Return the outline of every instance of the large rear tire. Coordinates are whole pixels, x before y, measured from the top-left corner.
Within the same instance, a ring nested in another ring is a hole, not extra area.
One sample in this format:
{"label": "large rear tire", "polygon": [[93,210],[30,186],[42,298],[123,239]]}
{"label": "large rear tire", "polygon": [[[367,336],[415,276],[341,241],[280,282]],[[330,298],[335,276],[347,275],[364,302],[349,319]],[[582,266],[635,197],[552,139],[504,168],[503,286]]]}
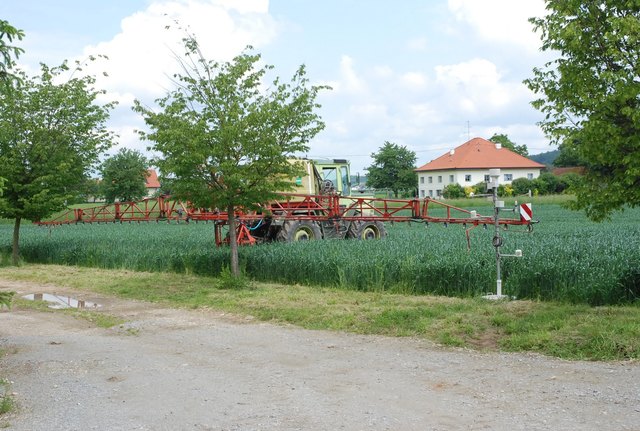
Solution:
{"label": "large rear tire", "polygon": [[380,239],[385,238],[387,234],[385,226],[382,222],[377,222],[372,221],[368,222],[359,222],[355,221],[357,222],[352,222],[347,233],[347,238],[363,240],[367,240]]}
{"label": "large rear tire", "polygon": [[317,223],[310,221],[302,220],[300,221],[286,221],[282,226],[279,232],[278,232],[276,240],[283,242],[293,242],[322,239],[321,229]]}

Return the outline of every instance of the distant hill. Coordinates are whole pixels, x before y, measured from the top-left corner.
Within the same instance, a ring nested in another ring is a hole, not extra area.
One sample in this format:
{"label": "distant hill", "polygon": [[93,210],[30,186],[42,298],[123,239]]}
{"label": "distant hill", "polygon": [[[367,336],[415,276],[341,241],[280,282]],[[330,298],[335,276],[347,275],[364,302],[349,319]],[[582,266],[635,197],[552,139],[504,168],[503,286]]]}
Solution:
{"label": "distant hill", "polygon": [[548,166],[552,166],[553,162],[558,156],[560,152],[559,150],[553,150],[555,151],[550,151],[528,156],[529,159],[534,161]]}

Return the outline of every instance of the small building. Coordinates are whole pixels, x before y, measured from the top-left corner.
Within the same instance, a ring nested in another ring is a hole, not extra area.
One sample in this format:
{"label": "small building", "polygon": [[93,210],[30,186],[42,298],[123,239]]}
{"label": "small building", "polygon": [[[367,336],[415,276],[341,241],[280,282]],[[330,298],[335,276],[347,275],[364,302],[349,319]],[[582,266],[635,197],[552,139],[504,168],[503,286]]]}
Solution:
{"label": "small building", "polygon": [[147,197],[151,197],[155,196],[160,189],[161,185],[158,179],[157,172],[153,169],[148,169],[147,174],[146,181]]}
{"label": "small building", "polygon": [[463,187],[472,186],[481,182],[489,182],[489,169],[499,168],[501,172],[500,184],[509,184],[515,179],[519,178],[536,179],[545,165],[533,161],[510,150],[490,141],[476,137],[422,166],[417,168],[419,197],[437,198],[442,196],[443,190],[447,185],[457,183]]}

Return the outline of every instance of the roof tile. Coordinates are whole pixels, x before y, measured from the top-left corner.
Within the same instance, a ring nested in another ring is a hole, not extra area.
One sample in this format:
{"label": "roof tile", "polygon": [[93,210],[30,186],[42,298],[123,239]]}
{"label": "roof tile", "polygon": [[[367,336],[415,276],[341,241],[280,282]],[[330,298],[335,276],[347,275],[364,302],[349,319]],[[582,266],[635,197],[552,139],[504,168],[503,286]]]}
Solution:
{"label": "roof tile", "polygon": [[159,182],[157,174],[155,170],[153,169],[148,169],[148,174],[146,178],[146,187],[149,188],[160,188],[161,186]]}
{"label": "roof tile", "polygon": [[503,168],[544,168],[545,165],[535,162],[508,149],[503,147],[499,148],[499,146],[492,142],[482,138],[476,137],[459,146],[443,155],[416,169],[416,171],[426,171],[460,169],[480,169]]}

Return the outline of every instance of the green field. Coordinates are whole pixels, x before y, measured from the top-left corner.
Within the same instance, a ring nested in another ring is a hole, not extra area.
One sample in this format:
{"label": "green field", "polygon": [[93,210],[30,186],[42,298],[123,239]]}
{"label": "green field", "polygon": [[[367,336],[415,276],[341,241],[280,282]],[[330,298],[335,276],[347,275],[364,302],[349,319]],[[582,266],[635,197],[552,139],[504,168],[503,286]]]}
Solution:
{"label": "green field", "polygon": [[[478,228],[471,231],[471,250],[467,252],[467,242],[463,226],[452,226],[398,223],[387,226],[388,237],[380,241],[331,240],[289,244],[280,243],[240,248],[241,264],[246,274],[255,280],[314,286],[330,286],[355,290],[468,297],[495,291],[495,254],[491,242],[494,230]],[[628,210],[606,223],[589,223],[582,214],[568,211],[555,204],[545,204],[534,207],[534,217],[541,221],[530,235],[521,228],[511,228],[503,233],[505,238],[504,253],[522,249],[524,257],[503,259],[503,293],[522,299],[550,300],[595,305],[633,303],[640,297],[640,210]],[[214,247],[213,224],[138,223],[132,224],[73,225],[52,228],[24,225],[21,231],[21,253],[26,262],[60,264],[145,271],[165,271],[204,275],[218,275],[228,260],[228,249]],[[0,249],[6,262],[10,247],[12,225],[0,225]]]}

